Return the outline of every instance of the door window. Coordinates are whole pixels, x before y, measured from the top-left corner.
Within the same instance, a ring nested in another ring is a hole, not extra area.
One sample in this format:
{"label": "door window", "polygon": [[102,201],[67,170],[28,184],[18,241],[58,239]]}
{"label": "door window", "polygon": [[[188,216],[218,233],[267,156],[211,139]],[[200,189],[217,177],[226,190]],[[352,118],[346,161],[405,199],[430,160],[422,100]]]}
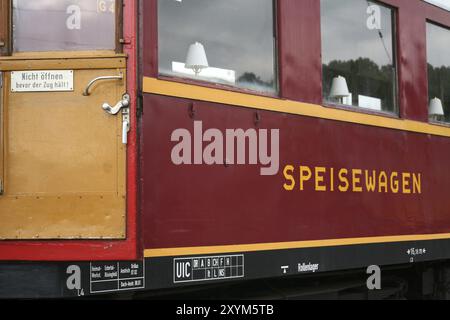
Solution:
{"label": "door window", "polygon": [[31,0],[13,0],[13,27],[12,31],[14,52],[46,51],[115,50],[116,38],[115,22],[116,18],[116,0]]}

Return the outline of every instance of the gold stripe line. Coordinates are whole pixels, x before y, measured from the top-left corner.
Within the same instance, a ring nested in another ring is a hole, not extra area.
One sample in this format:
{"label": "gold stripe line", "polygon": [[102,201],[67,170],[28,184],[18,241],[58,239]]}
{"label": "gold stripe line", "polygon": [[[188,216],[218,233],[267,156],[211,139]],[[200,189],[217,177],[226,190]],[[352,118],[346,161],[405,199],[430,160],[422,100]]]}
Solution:
{"label": "gold stripe line", "polygon": [[278,250],[299,249],[325,247],[344,246],[368,244],[375,244],[401,242],[418,241],[439,240],[450,239],[450,233],[445,234],[414,235],[398,236],[372,237],[325,240],[290,242],[268,243],[240,245],[216,246],[195,247],[177,248],[155,249],[147,249],[143,251],[146,258],[167,257],[172,257],[198,255],[204,255],[228,253],[236,253]]}
{"label": "gold stripe line", "polygon": [[446,137],[450,137],[450,127],[441,126],[422,122],[392,118],[325,107],[318,105],[260,96],[217,89],[203,87],[199,86],[144,77],[143,82],[143,89],[144,93],[148,93],[203,101],[230,105],[234,106],[278,112],[344,122],[385,128]]}

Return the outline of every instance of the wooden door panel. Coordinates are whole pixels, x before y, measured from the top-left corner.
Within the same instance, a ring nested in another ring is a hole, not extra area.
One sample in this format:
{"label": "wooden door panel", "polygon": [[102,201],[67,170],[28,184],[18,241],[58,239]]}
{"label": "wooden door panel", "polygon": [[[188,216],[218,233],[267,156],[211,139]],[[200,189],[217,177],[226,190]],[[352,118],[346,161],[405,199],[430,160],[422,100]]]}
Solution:
{"label": "wooden door panel", "polygon": [[100,76],[118,75],[120,71],[125,74],[125,69],[86,69],[74,70],[74,92],[66,92],[12,93],[10,89],[10,72],[5,72],[4,101],[4,169],[5,191],[0,198],[0,239],[122,239],[126,237],[126,145],[122,144],[122,115],[113,116],[108,114],[101,108],[104,103],[114,104],[121,100],[122,96],[126,91],[125,80],[112,80],[99,82],[93,87],[91,96],[83,96],[82,93],[89,81]]}

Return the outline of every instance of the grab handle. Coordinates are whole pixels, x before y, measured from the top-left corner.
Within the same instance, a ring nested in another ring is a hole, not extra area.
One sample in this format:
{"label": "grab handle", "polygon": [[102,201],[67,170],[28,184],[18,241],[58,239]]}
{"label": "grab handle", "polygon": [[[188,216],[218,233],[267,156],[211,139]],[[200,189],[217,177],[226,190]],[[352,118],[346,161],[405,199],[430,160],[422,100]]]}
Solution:
{"label": "grab handle", "polygon": [[91,87],[97,82],[99,81],[112,80],[123,80],[124,77],[122,73],[119,74],[121,75],[115,76],[104,76],[98,77],[90,81],[85,89],[83,93],[84,96],[88,96],[91,94],[90,91]]}

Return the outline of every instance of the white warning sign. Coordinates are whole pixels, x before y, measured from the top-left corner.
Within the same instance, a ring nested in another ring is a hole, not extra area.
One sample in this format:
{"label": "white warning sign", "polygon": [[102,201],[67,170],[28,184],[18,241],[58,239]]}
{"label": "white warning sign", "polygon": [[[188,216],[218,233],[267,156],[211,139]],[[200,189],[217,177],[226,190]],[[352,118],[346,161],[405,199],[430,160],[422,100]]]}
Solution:
{"label": "white warning sign", "polygon": [[48,70],[46,71],[17,71],[11,72],[11,92],[69,92],[74,91],[74,70]]}

